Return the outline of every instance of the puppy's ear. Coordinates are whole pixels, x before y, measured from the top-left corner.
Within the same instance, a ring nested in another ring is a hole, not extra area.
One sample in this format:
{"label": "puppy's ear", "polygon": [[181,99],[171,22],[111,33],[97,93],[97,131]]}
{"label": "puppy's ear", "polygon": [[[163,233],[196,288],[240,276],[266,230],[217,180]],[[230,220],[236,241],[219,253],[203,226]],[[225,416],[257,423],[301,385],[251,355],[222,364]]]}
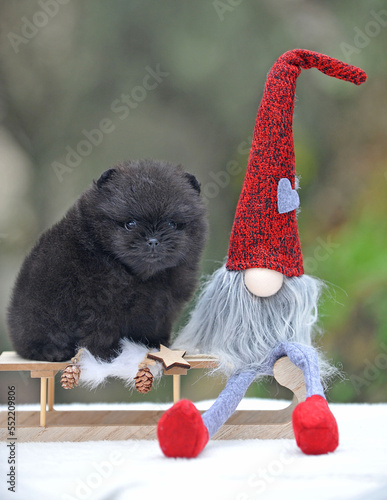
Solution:
{"label": "puppy's ear", "polygon": [[185,173],[184,175],[187,179],[193,189],[194,189],[200,194],[201,191],[200,184],[195,176],[189,173]]}
{"label": "puppy's ear", "polygon": [[98,180],[96,184],[99,190],[103,185],[104,184],[109,181],[110,178],[115,174],[116,170],[112,168],[113,169],[109,169],[102,174]]}

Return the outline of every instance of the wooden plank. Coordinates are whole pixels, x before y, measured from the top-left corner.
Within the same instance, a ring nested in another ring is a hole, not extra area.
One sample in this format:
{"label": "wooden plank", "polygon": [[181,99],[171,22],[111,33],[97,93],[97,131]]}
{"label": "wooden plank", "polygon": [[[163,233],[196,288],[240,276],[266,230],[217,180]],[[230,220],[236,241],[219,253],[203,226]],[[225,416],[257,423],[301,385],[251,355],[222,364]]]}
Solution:
{"label": "wooden plank", "polygon": [[294,402],[282,410],[237,410],[229,419],[227,423],[231,425],[242,425],[246,424],[253,425],[282,425],[291,421],[291,416],[296,402]]}
{"label": "wooden plank", "polygon": [[[110,440],[108,441],[135,439],[142,439],[146,440],[153,439],[157,439],[157,435],[156,426],[149,427],[139,426],[108,426],[76,427],[62,426],[60,427],[48,427],[44,428],[40,427],[24,428],[19,430],[17,436],[17,442],[74,442],[97,441]],[[0,441],[4,440],[2,430],[0,430]]]}
{"label": "wooden plank", "polygon": [[21,357],[14,351],[4,351],[0,356],[0,371],[21,371],[25,370],[27,371],[34,370],[38,371],[43,370],[49,370],[57,372],[65,368],[71,361],[59,362],[52,362],[42,361],[28,360]]}
{"label": "wooden plank", "polygon": [[[158,422],[164,411],[121,410],[111,411],[58,411],[47,412],[47,424],[45,428],[39,427],[39,412],[27,411],[18,412],[18,421],[16,435],[18,442],[33,442],[68,441],[77,442],[95,440],[157,439],[156,431]],[[216,434],[213,439],[225,440],[230,439],[264,439],[293,438],[293,433],[291,421],[284,424],[275,424],[271,423],[261,424],[256,423],[265,420],[261,415],[269,412],[257,411],[237,411]],[[8,438],[6,426],[6,412],[0,412],[0,441],[4,441]]]}
{"label": "wooden plank", "polygon": [[216,368],[218,365],[218,358],[214,356],[201,354],[197,354],[199,355],[187,355],[183,358],[191,365],[191,369],[194,368]]}
{"label": "wooden plank", "polygon": [[35,370],[35,367],[30,373],[31,378],[41,378],[43,377],[48,378],[54,378],[57,372],[56,370]]}
{"label": "wooden plank", "polygon": [[[60,411],[54,410],[47,413],[47,428],[51,426],[67,426],[86,427],[96,425],[108,426],[127,425],[143,426],[156,425],[159,419],[164,412],[161,410],[92,410],[79,411],[75,410],[65,411]],[[39,411],[19,411],[17,414],[19,418],[23,415],[22,419],[18,418],[17,427],[17,431],[25,427],[31,427],[39,425]],[[6,412],[0,412],[0,428],[5,428],[6,420]]]}
{"label": "wooden plank", "polygon": [[188,370],[180,367],[171,367],[173,368],[165,369],[164,367],[164,375],[186,375]]}
{"label": "wooden plank", "polygon": [[247,439],[289,439],[294,438],[294,434],[291,421],[282,425],[275,425],[271,424],[263,425],[252,425],[248,424],[236,425],[230,425],[227,423],[221,427],[217,433],[211,438],[216,440]]}
{"label": "wooden plank", "polygon": [[[161,410],[85,410],[60,411],[54,410],[47,413],[46,417],[47,427],[52,426],[80,426],[103,425],[155,425],[164,412]],[[280,410],[238,410],[231,416],[227,422],[228,425],[237,426],[245,424],[252,425],[281,425],[287,422],[287,411],[291,406]],[[37,411],[23,411],[17,411],[17,429],[39,425],[39,417],[40,413]],[[0,428],[6,428],[6,412],[0,412]]]}
{"label": "wooden plank", "polygon": [[[0,371],[19,371],[28,370],[26,371],[35,370],[53,370],[57,372],[64,369],[72,361],[56,362],[38,361],[25,359],[21,357],[14,351],[4,351],[0,356]],[[190,355],[183,357],[191,366],[191,368],[212,368],[218,366],[218,362],[216,357],[202,354]]]}

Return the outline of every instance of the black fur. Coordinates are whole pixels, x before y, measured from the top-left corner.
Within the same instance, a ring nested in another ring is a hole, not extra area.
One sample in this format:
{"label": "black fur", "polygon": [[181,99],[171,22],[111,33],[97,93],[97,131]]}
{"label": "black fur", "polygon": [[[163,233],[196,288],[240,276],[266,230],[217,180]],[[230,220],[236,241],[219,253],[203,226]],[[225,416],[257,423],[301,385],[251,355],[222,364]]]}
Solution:
{"label": "black fur", "polygon": [[199,193],[201,192],[200,184],[195,176],[189,173],[186,173],[185,175],[193,188]]}
{"label": "black fur", "polygon": [[185,302],[190,299],[197,285],[199,261],[207,235],[207,224],[204,205],[199,193],[199,185],[195,177],[168,163],[145,160],[125,163],[107,171],[82,195],[61,221],[43,234],[24,262],[17,279],[8,312],[9,331],[14,348],[22,356],[29,359],[60,361],[70,359],[79,347],[87,347],[93,355],[106,359],[114,357],[120,338],[128,338],[155,348],[161,343],[168,345],[172,324]]}

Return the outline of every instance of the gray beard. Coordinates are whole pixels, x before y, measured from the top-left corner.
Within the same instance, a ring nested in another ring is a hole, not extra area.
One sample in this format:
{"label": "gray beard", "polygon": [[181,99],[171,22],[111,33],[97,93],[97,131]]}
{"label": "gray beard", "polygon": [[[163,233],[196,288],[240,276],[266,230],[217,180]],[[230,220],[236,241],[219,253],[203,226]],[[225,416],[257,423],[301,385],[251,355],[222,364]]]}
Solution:
{"label": "gray beard", "polygon": [[[184,349],[190,354],[210,354],[219,357],[219,367],[213,371],[223,373],[228,377],[237,372],[252,370],[257,371],[257,377],[272,374],[272,367],[269,362],[270,353],[280,342],[296,342],[310,347],[318,331],[317,325],[318,313],[317,305],[324,283],[316,278],[305,275],[289,278],[285,277],[281,289],[271,297],[260,298],[250,293],[244,285],[244,272],[228,271],[224,265],[209,278],[204,285],[188,323],[178,335],[171,348]],[[319,352],[319,362],[322,379],[327,379],[335,373],[336,369],[328,364]]]}

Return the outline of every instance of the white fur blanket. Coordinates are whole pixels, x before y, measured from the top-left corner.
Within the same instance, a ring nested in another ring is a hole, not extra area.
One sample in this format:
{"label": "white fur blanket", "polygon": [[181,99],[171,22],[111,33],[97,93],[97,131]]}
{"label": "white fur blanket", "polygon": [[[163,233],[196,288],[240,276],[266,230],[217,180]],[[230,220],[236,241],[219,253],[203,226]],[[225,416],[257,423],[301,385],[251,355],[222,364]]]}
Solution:
{"label": "white fur blanket", "polygon": [[[104,361],[93,356],[87,349],[83,349],[79,363],[81,370],[80,381],[80,385],[93,389],[100,385],[105,383],[109,377],[119,378],[123,380],[126,386],[133,389],[135,382],[134,378],[138,371],[138,366],[145,358],[150,349],[144,345],[135,343],[127,339],[123,339],[120,344],[119,355],[111,361]],[[158,363],[148,366],[157,382],[162,374],[162,366],[159,362]]]}

